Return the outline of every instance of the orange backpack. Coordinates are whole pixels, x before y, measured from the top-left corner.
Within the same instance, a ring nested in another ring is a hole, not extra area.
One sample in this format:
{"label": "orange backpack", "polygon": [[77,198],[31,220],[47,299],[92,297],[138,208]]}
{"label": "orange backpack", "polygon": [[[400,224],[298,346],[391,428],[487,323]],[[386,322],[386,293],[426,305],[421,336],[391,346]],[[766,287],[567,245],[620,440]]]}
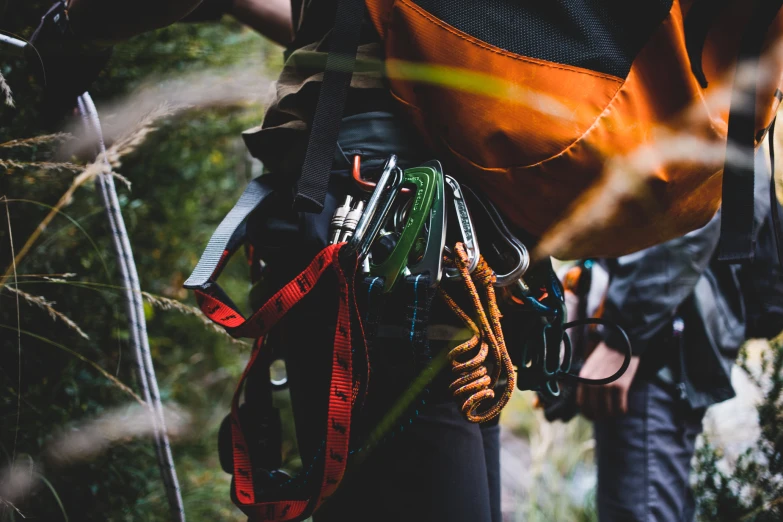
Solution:
{"label": "orange backpack", "polygon": [[[734,261],[746,259],[752,250],[753,152],[765,136],[777,108],[783,62],[778,37],[783,31],[783,18],[778,13],[782,0],[551,0],[532,2],[505,0],[365,0],[370,17],[383,42],[391,94],[453,175],[485,192],[513,224],[542,239],[539,252],[566,259],[619,256],[671,239],[706,224],[720,206],[722,179],[724,190],[722,257]],[[318,211],[329,169],[340,115],[355,52],[346,23],[353,1],[341,0],[304,169],[297,187],[298,209]],[[727,133],[733,145],[725,158]],[[734,75],[740,55],[742,75]],[[755,95],[756,104],[741,103]],[[353,8],[354,20],[364,12]]]}

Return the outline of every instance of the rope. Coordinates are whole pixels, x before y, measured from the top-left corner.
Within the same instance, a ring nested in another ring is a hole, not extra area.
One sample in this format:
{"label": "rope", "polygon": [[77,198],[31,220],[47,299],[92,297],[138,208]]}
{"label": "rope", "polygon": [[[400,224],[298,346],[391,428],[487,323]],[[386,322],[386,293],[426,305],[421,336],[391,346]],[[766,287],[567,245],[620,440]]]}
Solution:
{"label": "rope", "polygon": [[[151,409],[156,454],[173,519],[178,522],[185,522],[184,506],[165,424],[163,409],[149,344],[140,285],[137,270],[125,224],[123,219],[113,178],[110,174],[101,173],[95,181],[105,207],[124,288],[131,336],[130,341],[135,355],[142,396]],[[93,132],[98,143],[99,151],[107,165],[106,150],[99,118],[94,104],[89,94],[85,92],[78,98],[78,107],[87,128]]]}
{"label": "rope", "polygon": [[[126,293],[126,302],[130,326],[131,342],[136,357],[138,374],[144,400],[151,408],[158,461],[171,510],[177,522],[185,522],[184,507],[163,416],[163,411],[150,351],[142,300],[137,271],[112,176],[101,172],[96,181],[106,210],[123,283]],[[85,92],[77,99],[79,111],[87,129],[94,132],[98,143],[99,151],[108,165],[101,126],[97,111],[89,93]],[[0,42],[23,50],[28,44],[11,36],[0,35]]]}
{"label": "rope", "polygon": [[[453,370],[458,376],[450,386],[450,390],[458,400],[462,401],[461,413],[471,422],[479,423],[488,421],[497,416],[510,399],[516,382],[516,375],[505,342],[500,322],[502,316],[497,305],[494,287],[496,276],[482,256],[474,272],[470,273],[469,269],[470,261],[462,243],[457,243],[454,250],[455,256],[453,261],[460,274],[478,319],[478,326],[471,318],[443,288],[439,288],[439,294],[446,304],[474,335],[469,340],[452,349],[448,355]],[[498,400],[483,410],[478,411],[486,402],[495,399],[495,389],[503,371],[507,379]],[[490,376],[486,362],[491,353],[493,370]],[[483,296],[479,294],[477,287],[481,287]],[[471,357],[464,361],[465,356]]]}

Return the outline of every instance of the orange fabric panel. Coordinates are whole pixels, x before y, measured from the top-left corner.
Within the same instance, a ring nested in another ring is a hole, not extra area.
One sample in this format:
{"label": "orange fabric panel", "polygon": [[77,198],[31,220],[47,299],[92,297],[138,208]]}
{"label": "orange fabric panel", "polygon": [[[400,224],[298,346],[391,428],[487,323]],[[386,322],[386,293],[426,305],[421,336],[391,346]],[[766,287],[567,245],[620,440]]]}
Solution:
{"label": "orange fabric panel", "polygon": [[[515,55],[475,39],[438,20],[408,0],[367,0],[372,19],[384,39],[391,92],[453,175],[485,191],[515,225],[545,238],[552,233],[561,240],[547,243],[550,254],[568,259],[622,255],[679,236],[706,223],[719,207],[727,123],[727,98],[718,94],[732,88],[737,48],[749,10],[741,0],[737,0],[708,34],[702,63],[711,85],[705,92],[692,74],[684,40],[683,12],[692,2],[674,0],[671,11],[636,58],[627,78],[619,78],[591,71]],[[775,110],[774,93],[781,79],[781,60],[776,57],[765,65],[768,80],[759,84],[757,120],[759,129],[767,127]],[[779,15],[770,32],[769,43],[783,32],[783,15]],[[600,202],[598,210],[590,207],[588,197]]]}
{"label": "orange fabric panel", "polygon": [[[603,111],[622,84],[622,80],[608,75],[521,56],[498,49],[461,32],[433,17],[408,0],[398,0],[391,15],[386,37],[387,69],[394,95],[406,102],[425,109],[439,140],[482,168],[501,169],[535,164],[560,153],[582,135]],[[407,78],[411,75],[405,66],[411,62],[425,62],[433,68],[423,77]]]}

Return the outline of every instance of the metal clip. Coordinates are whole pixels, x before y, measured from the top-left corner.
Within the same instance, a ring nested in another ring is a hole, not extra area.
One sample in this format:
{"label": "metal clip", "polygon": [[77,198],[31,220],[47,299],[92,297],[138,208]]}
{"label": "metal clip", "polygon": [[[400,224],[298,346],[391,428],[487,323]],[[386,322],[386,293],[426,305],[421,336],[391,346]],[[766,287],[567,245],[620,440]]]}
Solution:
{"label": "metal clip", "polygon": [[446,217],[444,177],[441,164],[437,161],[426,162],[422,167],[434,169],[435,177],[435,189],[429,214],[429,220],[427,230],[427,238],[421,260],[417,264],[407,267],[412,275],[429,273],[430,279],[430,286],[435,288],[440,282],[442,274],[443,252],[446,239]]}
{"label": "metal clip", "polygon": [[[406,223],[395,248],[386,260],[377,265],[370,263],[370,274],[383,277],[385,282],[384,291],[390,292],[399,276],[406,267],[409,254],[421,232],[430,213],[438,184],[439,173],[431,166],[422,166],[404,170],[403,185],[414,185],[416,189]],[[442,213],[439,219],[443,220]]]}
{"label": "metal clip", "polygon": [[[530,262],[529,254],[524,244],[510,232],[501,215],[490,201],[481,197],[468,186],[462,185],[464,195],[470,200],[474,218],[478,229],[482,231],[482,242],[484,246],[484,257],[496,273],[496,287],[504,287],[516,283],[528,269]],[[512,266],[507,273],[498,273],[498,267]]]}
{"label": "metal clip", "polygon": [[395,155],[391,155],[384,166],[381,176],[368,202],[352,236],[342,251],[346,255],[356,254],[361,262],[366,257],[372,242],[378,233],[391,207],[398,190],[403,181],[402,172],[396,167],[397,159]]}
{"label": "metal clip", "polygon": [[[452,176],[444,175],[445,182],[450,189],[456,213],[458,225],[461,233],[461,241],[464,245],[470,261],[468,269],[471,274],[476,269],[480,256],[480,252],[475,231],[468,207],[459,184]],[[460,277],[459,271],[455,268],[446,268],[444,272],[447,279],[455,279]]]}
{"label": "metal clip", "polygon": [[342,228],[346,217],[350,211],[352,203],[352,197],[347,194],[343,203],[343,204],[335,209],[330,225],[330,244],[338,244],[342,232]]}

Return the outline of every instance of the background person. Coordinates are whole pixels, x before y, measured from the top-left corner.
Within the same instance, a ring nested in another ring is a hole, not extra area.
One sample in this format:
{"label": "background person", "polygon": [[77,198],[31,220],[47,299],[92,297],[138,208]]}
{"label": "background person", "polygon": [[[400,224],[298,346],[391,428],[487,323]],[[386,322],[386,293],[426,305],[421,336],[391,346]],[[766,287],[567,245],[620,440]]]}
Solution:
{"label": "background person", "polygon": [[[720,216],[720,212],[707,225],[682,237],[605,263],[610,276],[601,316],[622,326],[631,338],[634,356],[628,371],[614,383],[600,387],[579,385],[576,398],[583,414],[594,421],[598,475],[597,503],[600,521],[688,522],[694,519],[695,502],[690,487],[691,461],[706,409],[711,405],[732,398],[731,369],[746,335],[746,318],[742,267],[717,262],[716,250],[720,236]],[[590,378],[600,378],[622,363],[622,341],[614,331],[608,331],[586,360],[579,375]],[[765,154],[759,153],[756,158],[755,230],[771,233],[768,169]],[[745,272],[769,269],[767,265],[746,266]]]}

